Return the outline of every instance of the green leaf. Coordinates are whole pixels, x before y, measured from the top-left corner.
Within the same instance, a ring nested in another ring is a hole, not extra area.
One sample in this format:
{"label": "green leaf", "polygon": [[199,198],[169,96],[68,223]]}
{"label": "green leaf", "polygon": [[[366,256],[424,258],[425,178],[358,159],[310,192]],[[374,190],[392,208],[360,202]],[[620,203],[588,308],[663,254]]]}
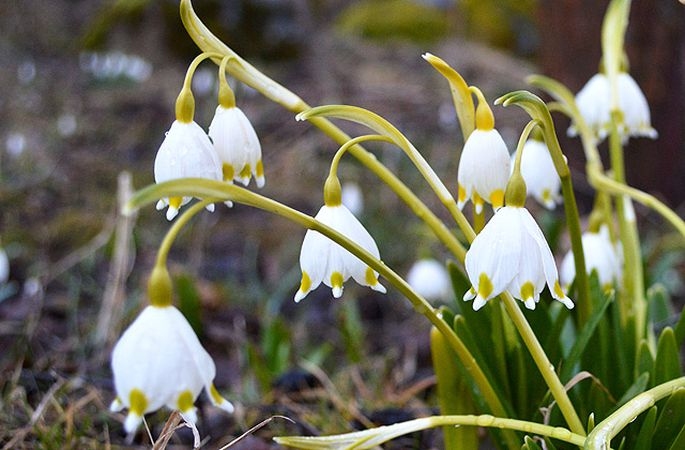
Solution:
{"label": "green leaf", "polygon": [[680,314],[680,317],[675,327],[675,331],[676,343],[678,347],[682,346],[685,339],[685,308],[683,308]]}
{"label": "green leaf", "polygon": [[682,427],[680,432],[675,439],[669,449],[670,450],[680,450],[684,448],[685,448],[685,426]]}
{"label": "green leaf", "polygon": [[657,407],[655,406],[650,408],[646,414],[638,435],[637,436],[636,441],[633,447],[634,450],[650,450],[653,448],[652,443],[652,439],[654,432],[657,414]]}
{"label": "green leaf", "polygon": [[625,392],[621,398],[617,403],[616,407],[619,407],[639,394],[643,392],[647,389],[649,382],[650,374],[646,372],[639,375],[634,382]]}
{"label": "green leaf", "polygon": [[655,428],[652,448],[657,449],[664,449],[669,448],[681,432],[685,422],[685,388],[677,388],[666,401],[659,415]]}
{"label": "green leaf", "polygon": [[681,370],[678,349],[675,338],[675,334],[671,328],[667,327],[662,332],[659,338],[657,346],[657,351],[655,365],[655,385],[677,378],[681,375]]}
{"label": "green leaf", "polygon": [[584,353],[588,343],[593,335],[599,323],[604,317],[609,305],[613,300],[613,294],[604,296],[599,306],[593,309],[593,312],[583,328],[580,332],[561,370],[561,380],[565,382],[572,377],[574,368]]}
{"label": "green leaf", "polygon": [[670,297],[665,287],[660,284],[656,284],[647,291],[648,311],[648,318],[651,323],[656,324],[663,323],[673,316],[673,311]]}
{"label": "green leaf", "polygon": [[653,354],[649,345],[646,339],[643,339],[640,343],[638,350],[638,354],[636,360],[636,364],[635,373],[638,374],[648,373],[653,381],[654,379],[654,367],[655,363]]}
{"label": "green leaf", "polygon": [[[430,333],[431,353],[435,375],[437,380],[437,392],[441,415],[472,414],[475,408],[467,381],[460,372],[458,364],[458,357],[449,346],[443,334],[437,328],[432,327]],[[445,450],[478,450],[478,444],[477,427],[463,427],[443,426],[444,446]]]}

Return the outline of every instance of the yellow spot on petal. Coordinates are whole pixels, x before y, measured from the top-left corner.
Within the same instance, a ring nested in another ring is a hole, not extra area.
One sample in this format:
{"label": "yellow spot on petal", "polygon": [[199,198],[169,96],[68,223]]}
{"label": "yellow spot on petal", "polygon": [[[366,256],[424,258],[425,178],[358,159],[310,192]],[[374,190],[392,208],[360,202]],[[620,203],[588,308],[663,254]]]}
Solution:
{"label": "yellow spot on petal", "polygon": [[566,296],[563,290],[560,285],[559,281],[557,280],[556,280],[554,285],[553,292],[556,298],[562,298],[566,297]]}
{"label": "yellow spot on petal", "polygon": [[246,164],[242,169],[240,172],[239,176],[242,178],[250,178],[251,174],[251,168],[249,164]]}
{"label": "yellow spot on petal", "polygon": [[169,197],[169,206],[177,210],[180,208],[183,199],[181,198],[183,197]]}
{"label": "yellow spot on petal", "polygon": [[473,191],[472,196],[472,200],[475,206],[476,205],[483,205],[483,200],[477,192]]}
{"label": "yellow spot on petal", "polygon": [[130,412],[134,414],[139,416],[143,416],[147,409],[148,401],[144,393],[140,390],[135,388],[130,391],[129,396],[129,408]]}
{"label": "yellow spot on petal", "polygon": [[458,201],[461,202],[465,202],[466,200],[466,192],[465,188],[461,185],[458,185]]}
{"label": "yellow spot on petal", "polygon": [[301,284],[300,287],[300,291],[306,293],[311,289],[311,284],[312,286],[311,280],[307,272],[303,271],[302,274]]}
{"label": "yellow spot on petal", "polygon": [[490,196],[490,203],[492,204],[493,208],[499,208],[503,206],[504,202],[504,191],[500,189],[496,189],[498,190],[493,191]]}
{"label": "yellow spot on petal", "polygon": [[365,279],[366,283],[370,286],[375,286],[378,282],[377,276],[371,267],[367,267],[365,274]]}
{"label": "yellow spot on petal", "polygon": [[485,272],[479,275],[478,286],[477,290],[478,295],[484,299],[488,299],[493,291],[493,286],[491,281]]}
{"label": "yellow spot on petal", "polygon": [[179,411],[183,412],[191,410],[193,407],[194,399],[191,390],[186,390],[180,393],[177,400],[177,407]]}
{"label": "yellow spot on petal", "polygon": [[213,383],[210,386],[209,393],[213,402],[218,405],[225,401],[225,400],[221,395],[216,388]]}
{"label": "yellow spot on petal", "polygon": [[257,162],[256,167],[256,177],[260,178],[264,176],[264,169],[262,160],[261,159]]}
{"label": "yellow spot on petal", "polygon": [[343,277],[342,273],[335,271],[337,272],[333,272],[330,279],[332,288],[339,288],[341,289],[343,285]]}
{"label": "yellow spot on petal", "polygon": [[521,287],[520,294],[520,298],[524,300],[525,301],[529,299],[533,299],[534,297],[535,292],[535,288],[532,282],[528,281],[530,282],[525,282]]}
{"label": "yellow spot on petal", "polygon": [[545,203],[549,203],[552,199],[551,193],[549,189],[544,189],[542,192],[542,193],[541,197]]}
{"label": "yellow spot on petal", "polygon": [[233,180],[235,174],[235,170],[232,165],[227,163],[223,163],[222,168],[222,170],[223,180],[228,182]]}

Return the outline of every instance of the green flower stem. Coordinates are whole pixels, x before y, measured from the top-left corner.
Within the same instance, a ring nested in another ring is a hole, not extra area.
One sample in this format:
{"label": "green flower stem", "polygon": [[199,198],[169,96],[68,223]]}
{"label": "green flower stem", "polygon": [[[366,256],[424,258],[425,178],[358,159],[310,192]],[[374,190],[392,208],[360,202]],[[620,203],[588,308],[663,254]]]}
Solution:
{"label": "green flower stem", "polygon": [[[644,276],[642,266],[642,260],[637,225],[632,209],[632,205],[628,205],[631,211],[627,211],[625,202],[629,200],[623,196],[616,196],[616,209],[618,217],[620,237],[623,248],[624,261],[623,292],[621,299],[623,318],[624,322],[628,313],[632,313],[635,317],[637,330],[636,337],[639,341],[646,323],[646,303],[644,295]],[[618,122],[621,113],[615,110],[610,113],[612,118],[609,139],[609,143],[611,166],[615,181],[625,185],[625,174],[623,148],[618,129]]]}
{"label": "green flower stem", "polygon": [[476,235],[448,189],[432,168],[421,154],[406,137],[389,122],[377,114],[359,107],[346,105],[324,105],[307,110],[297,115],[297,120],[309,120],[315,117],[329,117],[347,120],[362,124],[383,135],[390,137],[396,145],[402,149],[434,191],[440,200],[450,213],[470,243]]}
{"label": "green flower stem", "polygon": [[155,267],[163,268],[167,266],[167,260],[170,249],[179,233],[190,220],[193,217],[207,206],[215,201],[214,199],[206,199],[195,203],[189,207],[175,220],[163,239],[159,247],[156,258]]}
{"label": "green flower stem", "polygon": [[549,389],[567,423],[572,431],[577,434],[583,436],[586,434],[582,423],[578,416],[564,387],[554,369],[554,365],[549,360],[544,350],[517,303],[510,293],[505,292],[499,296],[502,300],[509,316],[518,330]]}
{"label": "green flower stem", "polygon": [[277,443],[302,449],[371,449],[400,436],[422,430],[443,426],[468,426],[497,428],[507,430],[514,430],[555,439],[582,447],[585,442],[585,438],[564,428],[550,426],[537,423],[513,419],[495,417],[490,415],[444,415],[426,417],[361,431],[337,435],[316,437],[304,436],[286,436],[273,438]]}
{"label": "green flower stem", "polygon": [[[226,68],[235,78],[252,87],[276,103],[297,114],[311,108],[295,94],[262,73],[238,55],[213,34],[200,20],[193,9],[190,0],[180,0],[180,14],[185,27],[190,36],[202,51],[212,52],[231,57]],[[409,206],[411,210],[429,226],[439,240],[455,255],[464,255],[465,251],[459,241],[438,217],[420,201],[416,195],[391,171],[378,161],[375,156],[359,145],[354,145],[348,151],[384,182]],[[308,121],[333,140],[341,145],[350,140],[349,136],[325,118],[313,117]],[[219,65],[221,58],[213,59]]]}
{"label": "green flower stem", "polygon": [[203,52],[192,61],[187,70],[182,89],[177,98],[175,106],[175,110],[176,120],[186,123],[192,122],[194,119],[194,115],[195,103],[191,88],[192,78],[197,68],[202,61],[211,57],[216,57],[220,56],[219,54],[210,52]]}
{"label": "green flower stem", "polygon": [[148,299],[150,305],[160,307],[172,306],[173,302],[173,288],[172,281],[167,268],[167,260],[168,254],[172,245],[182,228],[187,224],[189,220],[206,206],[212,202],[212,200],[203,200],[193,205],[184,211],[182,215],[175,221],[166,234],[159,247],[155,263],[148,279],[147,287]]}
{"label": "green flower stem", "polygon": [[587,437],[585,445],[585,450],[604,450],[610,448],[611,439],[615,436],[628,425],[635,420],[637,416],[653,406],[658,401],[671,395],[675,390],[685,388],[685,377],[681,377],[661,384],[653,388],[634,397],[601,422],[591,431]]}
{"label": "green flower stem", "polygon": [[363,135],[351,139],[342,145],[335,154],[331,162],[329,173],[329,176],[337,175],[337,170],[341,159],[344,154],[352,147],[363,142],[372,141],[380,141],[390,143],[394,142],[390,137],[382,135]]}
{"label": "green flower stem", "polygon": [[584,253],[582,245],[582,235],[579,214],[572,185],[571,174],[558,141],[551,115],[544,102],[538,97],[527,91],[515,91],[498,98],[494,104],[501,104],[506,107],[512,104],[519,106],[527,112],[531,118],[537,121],[540,128],[554,164],[561,181],[562,192],[566,220],[573,253],[576,276],[575,280],[578,296],[575,302],[578,308],[578,324],[580,328],[586,323],[591,314],[592,306],[590,296],[589,282],[586,269]]}
{"label": "green flower stem", "polygon": [[[449,345],[457,354],[481,392],[492,413],[498,416],[505,417],[509,415],[476,360],[462,341],[427,300],[415,292],[404,279],[363,248],[342,234],[307,215],[276,201],[235,185],[213,180],[197,178],[185,178],[166,182],[149,186],[133,194],[123,213],[129,213],[162,197],[177,196],[190,196],[221,201],[230,200],[270,212],[290,220],[305,227],[319,232],[345,248],[386,279],[403,295],[411,302],[416,311],[425,316],[445,337]],[[504,433],[508,443],[513,448],[518,447],[516,436],[512,433]]]}

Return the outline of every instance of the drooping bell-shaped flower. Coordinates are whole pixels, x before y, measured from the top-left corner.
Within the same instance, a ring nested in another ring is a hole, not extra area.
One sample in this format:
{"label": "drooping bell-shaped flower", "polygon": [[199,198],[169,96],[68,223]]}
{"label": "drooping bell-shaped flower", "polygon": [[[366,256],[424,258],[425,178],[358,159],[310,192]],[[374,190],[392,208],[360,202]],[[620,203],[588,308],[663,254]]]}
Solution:
{"label": "drooping bell-shaped flower", "polygon": [[[597,273],[598,277],[601,286],[605,289],[611,288],[615,282],[619,281],[621,277],[621,260],[615,246],[612,243],[606,225],[602,225],[598,231],[589,231],[584,233],[581,238],[583,249],[586,269],[589,275],[594,269]],[[562,261],[560,272],[561,282],[566,290],[575,278],[575,269],[573,252],[569,251]]]}
{"label": "drooping bell-shaped flower", "polygon": [[[296,302],[300,301],[312,290],[316,289],[322,282],[332,288],[333,297],[339,298],[343,291],[343,283],[351,277],[358,283],[385,294],[386,290],[378,281],[378,273],[344,248],[319,232],[312,230],[307,230],[300,252],[300,264],[302,272],[301,285],[294,298]],[[338,179],[333,175],[328,178],[324,192],[324,204],[314,218],[342,234],[359,245],[378,259],[379,251],[374,239],[359,221],[341,201],[341,191]]]}
{"label": "drooping bell-shaped flower", "polygon": [[231,107],[225,107],[219,104],[209,127],[209,133],[222,165],[222,172],[224,181],[238,181],[247,186],[252,176],[254,176],[258,187],[263,187],[265,182],[261,152],[261,146],[257,135],[251,123],[241,109],[235,106]]}
{"label": "drooping bell-shaped flower", "polygon": [[460,158],[457,177],[458,181],[458,207],[462,208],[469,199],[473,201],[477,213],[481,213],[484,202],[488,202],[496,209],[502,206],[504,202],[504,193],[510,173],[510,157],[506,145],[498,131],[494,127],[494,117],[481,92],[476,90],[480,102],[476,110],[476,128],[470,135],[464,145]]}
{"label": "drooping bell-shaped flower", "polygon": [[128,413],[124,425],[125,430],[130,433],[136,429],[142,420],[144,414],[154,411],[164,406],[182,413],[185,419],[194,422],[196,418],[196,409],[194,403],[203,387],[212,403],[230,413],[235,408],[219,394],[213,384],[216,370],[213,360],[202,346],[187,320],[174,306],[147,306],[123,334],[114,348],[111,361],[117,397],[110,408],[115,411],[128,407]]}
{"label": "drooping bell-shaped flower", "polygon": [[[625,72],[619,72],[617,79],[618,104],[622,120],[618,125],[618,131],[624,141],[631,137],[648,137],[654,139],[658,136],[658,132],[652,128],[649,107],[646,99],[641,89],[631,75]],[[611,90],[609,78],[604,73],[599,73],[592,76],[588,82],[581,89],[576,96],[576,104],[585,121],[600,141],[607,137],[611,129]],[[578,135],[577,126],[573,125],[567,130],[570,136]]]}
{"label": "drooping bell-shaped flower", "polygon": [[[195,121],[185,122],[176,119],[172,124],[166,136],[157,153],[154,165],[154,176],[157,183],[176,179],[192,177],[216,180],[221,180],[221,164],[209,138],[202,128]],[[168,205],[166,216],[168,220],[172,220],[178,213],[181,206],[189,202],[191,197],[177,197],[163,198],[157,204],[157,209],[162,209]],[[213,211],[213,205],[209,205],[207,209]]]}
{"label": "drooping bell-shaped flower", "polygon": [[453,294],[451,281],[445,265],[432,258],[425,258],[419,260],[414,263],[408,272],[406,280],[411,287],[419,294],[430,301],[447,301],[453,298]]}
{"label": "drooping bell-shaped flower", "polygon": [[[482,308],[489,299],[507,291],[514,297],[522,301],[529,310],[534,308],[546,283],[552,295],[570,309],[574,307],[573,303],[565,294],[561,288],[553,255],[539,226],[525,207],[525,184],[519,174],[514,173],[507,189],[507,205],[499,209],[472,242],[465,258],[466,271],[472,286],[464,296],[464,300],[474,300],[473,307],[475,311]],[[512,185],[519,186],[512,190]],[[514,195],[509,194],[514,191]]]}
{"label": "drooping bell-shaped flower", "polygon": [[[525,142],[521,159],[521,173],[526,183],[528,194],[532,196],[541,204],[548,209],[554,209],[556,204],[560,202],[562,198],[560,194],[561,182],[546,144],[542,141],[537,139],[530,139]],[[516,156],[516,151],[512,156],[512,169],[513,167],[513,162]]]}

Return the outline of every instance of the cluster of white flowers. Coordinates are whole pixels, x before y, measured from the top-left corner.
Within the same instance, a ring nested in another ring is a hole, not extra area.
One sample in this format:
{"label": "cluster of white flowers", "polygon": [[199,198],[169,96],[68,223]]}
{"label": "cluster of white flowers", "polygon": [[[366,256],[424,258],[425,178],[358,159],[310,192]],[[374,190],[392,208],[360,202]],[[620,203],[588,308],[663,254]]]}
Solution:
{"label": "cluster of white flowers", "polygon": [[[174,121],[157,153],[154,166],[155,181],[159,183],[175,179],[194,177],[225,181],[231,183],[236,180],[247,186],[254,175],[258,187],[264,187],[265,180],[261,157],[261,146],[255,130],[243,112],[236,106],[227,108],[219,105],[209,128],[209,136],[195,121],[185,122],[178,120]],[[190,201],[190,197],[162,198],[157,205],[157,209],[168,207],[166,217],[171,221],[178,213],[180,207]],[[209,205],[208,210],[213,211],[213,205]]]}

